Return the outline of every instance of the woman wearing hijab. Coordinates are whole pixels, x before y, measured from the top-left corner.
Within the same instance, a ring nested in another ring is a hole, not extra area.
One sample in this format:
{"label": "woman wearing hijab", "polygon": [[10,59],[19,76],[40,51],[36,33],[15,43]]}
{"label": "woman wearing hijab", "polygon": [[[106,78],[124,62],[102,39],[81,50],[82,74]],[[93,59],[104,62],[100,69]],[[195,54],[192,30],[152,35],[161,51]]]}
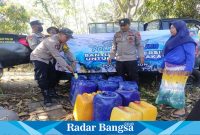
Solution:
{"label": "woman wearing hijab", "polygon": [[163,73],[162,80],[158,96],[157,95],[156,103],[160,105],[169,105],[177,110],[173,112],[174,113],[170,116],[177,117],[184,117],[186,113],[185,108],[185,94],[184,90],[187,79],[190,73],[191,73],[194,66],[195,56],[195,48],[196,44],[194,40],[189,36],[189,31],[187,27],[185,22],[181,20],[178,20],[171,23],[170,28],[171,37],[168,40],[165,45],[164,52],[164,59],[163,63],[161,67],[162,68],[161,72]]}

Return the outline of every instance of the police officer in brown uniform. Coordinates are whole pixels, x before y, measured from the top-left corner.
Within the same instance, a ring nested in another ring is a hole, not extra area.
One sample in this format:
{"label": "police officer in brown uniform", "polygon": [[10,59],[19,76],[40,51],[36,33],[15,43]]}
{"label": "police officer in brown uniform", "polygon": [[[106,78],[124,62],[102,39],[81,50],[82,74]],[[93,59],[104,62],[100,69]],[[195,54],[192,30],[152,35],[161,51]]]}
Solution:
{"label": "police officer in brown uniform", "polygon": [[112,63],[111,62],[112,59],[116,59],[116,69],[117,73],[125,79],[125,74],[127,74],[129,79],[129,80],[138,82],[138,68],[137,57],[139,57],[141,65],[142,64],[144,63],[144,56],[143,45],[141,44],[141,40],[140,33],[134,30],[131,30],[130,27],[130,21],[128,18],[124,18],[124,19],[119,20],[120,30],[119,32],[115,33],[113,40],[113,44],[111,50],[110,55],[108,59],[108,63]]}
{"label": "police officer in brown uniform", "polygon": [[52,26],[48,28],[47,29],[47,34],[48,32],[49,36],[53,36],[53,35],[58,33],[59,32],[58,28],[57,28],[53,26]]}
{"label": "police officer in brown uniform", "polygon": [[35,21],[30,22],[30,25],[32,29],[32,34],[28,36],[27,35],[27,40],[31,49],[34,50],[40,43],[45,37],[46,36],[41,33],[43,30],[43,26],[42,28],[43,22],[42,24],[39,20],[35,20]]}
{"label": "police officer in brown uniform", "polygon": [[39,86],[42,91],[42,92],[44,99],[44,103],[46,106],[50,106],[52,104],[51,95],[53,92],[55,96],[54,90],[54,88],[56,84],[56,80],[55,82],[56,77],[52,73],[51,71],[52,67],[51,60],[54,58],[59,64],[62,68],[68,70],[73,73],[73,71],[72,67],[67,64],[66,62],[61,56],[59,52],[59,51],[63,44],[64,44],[71,38],[73,33],[70,29],[66,28],[63,28],[59,30],[59,33],[45,39],[39,44],[31,54],[30,58],[33,63],[34,66],[35,76]]}

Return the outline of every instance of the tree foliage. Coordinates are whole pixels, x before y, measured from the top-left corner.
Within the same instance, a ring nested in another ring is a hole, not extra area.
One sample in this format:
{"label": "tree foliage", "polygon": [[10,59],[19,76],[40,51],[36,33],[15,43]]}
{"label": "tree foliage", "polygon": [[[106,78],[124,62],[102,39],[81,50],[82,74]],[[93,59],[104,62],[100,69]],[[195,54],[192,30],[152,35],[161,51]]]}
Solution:
{"label": "tree foliage", "polygon": [[101,20],[102,21],[114,21],[116,17],[114,13],[115,11],[113,7],[112,3],[101,2],[98,6],[96,10],[95,8],[96,13],[97,13],[95,18],[93,19],[95,23],[95,20],[97,20],[97,18]]}
{"label": "tree foliage", "polygon": [[34,12],[32,12],[32,15],[37,17],[45,22],[50,22],[50,25],[55,26],[59,28],[64,27],[68,27],[72,29],[78,33],[82,33],[87,31],[87,25],[89,17],[90,16],[85,6],[84,0],[35,0],[34,3]]}
{"label": "tree foliage", "polygon": [[143,5],[141,9],[140,7],[139,13],[141,17],[139,17],[143,20],[149,21],[150,20],[160,18],[188,18],[200,19],[200,14],[199,10],[200,2],[199,0],[146,0]]}
{"label": "tree foliage", "polygon": [[128,18],[132,19],[135,18],[138,8],[140,8],[142,5],[144,1],[142,0],[110,0],[110,2],[109,3],[103,2],[100,4],[99,5],[98,9],[97,9],[99,17],[103,18],[101,19],[106,19],[110,21],[115,21],[122,18]]}
{"label": "tree foliage", "polygon": [[[0,31],[3,32],[25,33],[27,29],[27,22],[29,22],[29,16],[26,11],[28,11],[32,20],[39,19],[44,22],[44,29],[50,26],[63,27],[67,27],[75,31],[75,33],[86,33],[88,29],[88,23],[97,22],[101,22],[116,21],[119,19],[126,17],[135,20],[140,20],[147,21],[160,18],[185,17],[200,19],[200,0],[117,0],[101,1],[98,4],[96,0],[31,0],[33,1],[25,0],[29,3],[21,3],[22,6],[15,6],[18,4],[7,5],[0,3]],[[26,4],[33,6],[28,8]],[[17,0],[9,0],[15,2]]]}
{"label": "tree foliage", "polygon": [[0,8],[0,32],[3,33],[26,33],[28,28],[29,16],[24,7],[22,6],[3,3],[1,3]]}
{"label": "tree foliage", "polygon": [[[30,11],[32,16],[33,16],[38,19],[40,19],[45,22],[48,21],[53,26],[60,27],[65,26],[68,21],[67,20],[68,15],[65,14],[71,14],[70,12],[71,6],[67,0],[59,0],[61,1],[55,0],[35,0],[33,3],[33,9]],[[66,6],[65,8],[63,7]]]}
{"label": "tree foliage", "polygon": [[141,0],[112,0],[113,4],[114,2],[116,13],[118,13],[118,18],[125,18],[123,17],[129,18],[131,19],[136,13],[139,7],[143,1]]}

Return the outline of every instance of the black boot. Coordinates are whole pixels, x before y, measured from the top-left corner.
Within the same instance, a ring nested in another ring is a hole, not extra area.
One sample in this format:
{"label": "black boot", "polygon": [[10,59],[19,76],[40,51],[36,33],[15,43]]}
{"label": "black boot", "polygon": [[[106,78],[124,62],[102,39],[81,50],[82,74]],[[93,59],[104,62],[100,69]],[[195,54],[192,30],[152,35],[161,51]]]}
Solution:
{"label": "black boot", "polygon": [[49,90],[42,90],[42,92],[44,99],[44,105],[48,107],[52,105],[52,101],[50,96],[49,95]]}
{"label": "black boot", "polygon": [[56,92],[55,88],[51,88],[49,89],[50,91],[50,97],[55,98],[57,99],[63,97],[59,95],[56,93]]}

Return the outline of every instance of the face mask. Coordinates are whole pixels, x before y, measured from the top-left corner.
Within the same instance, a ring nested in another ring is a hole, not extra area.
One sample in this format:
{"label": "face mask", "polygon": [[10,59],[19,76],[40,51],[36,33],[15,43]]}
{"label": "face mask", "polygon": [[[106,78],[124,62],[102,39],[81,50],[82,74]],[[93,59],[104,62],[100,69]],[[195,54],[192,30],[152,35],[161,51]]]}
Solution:
{"label": "face mask", "polygon": [[38,32],[42,32],[43,31],[43,27],[41,26],[39,27],[38,28]]}

